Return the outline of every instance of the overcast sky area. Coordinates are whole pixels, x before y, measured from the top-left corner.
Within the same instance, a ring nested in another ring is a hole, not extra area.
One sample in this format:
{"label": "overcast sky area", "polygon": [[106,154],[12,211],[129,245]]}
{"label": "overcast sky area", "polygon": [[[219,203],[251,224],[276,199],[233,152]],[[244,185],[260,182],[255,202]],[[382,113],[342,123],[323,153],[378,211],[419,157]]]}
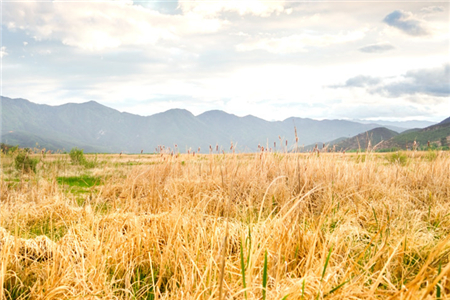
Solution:
{"label": "overcast sky area", "polygon": [[52,105],[93,100],[118,110],[143,115],[149,115],[173,108],[185,108],[196,115],[209,110],[218,109],[241,116],[250,114],[269,120],[282,120],[292,116],[318,119],[417,120],[440,121],[450,115],[450,27],[448,2],[395,2],[329,1],[325,2],[277,1],[107,1],[40,1],[2,1],[2,96],[14,98],[24,98],[34,102]]}

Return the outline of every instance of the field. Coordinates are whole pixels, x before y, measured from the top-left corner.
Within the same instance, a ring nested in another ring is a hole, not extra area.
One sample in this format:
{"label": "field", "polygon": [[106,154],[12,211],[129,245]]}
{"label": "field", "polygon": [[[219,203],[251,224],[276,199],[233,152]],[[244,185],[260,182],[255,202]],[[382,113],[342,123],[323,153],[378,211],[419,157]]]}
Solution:
{"label": "field", "polygon": [[86,155],[84,163],[74,164],[68,154],[34,154],[39,161],[34,173],[15,167],[15,155],[2,155],[0,210],[0,296],[9,299],[450,299],[450,152],[404,152],[383,154],[286,154],[280,153],[189,155]]}

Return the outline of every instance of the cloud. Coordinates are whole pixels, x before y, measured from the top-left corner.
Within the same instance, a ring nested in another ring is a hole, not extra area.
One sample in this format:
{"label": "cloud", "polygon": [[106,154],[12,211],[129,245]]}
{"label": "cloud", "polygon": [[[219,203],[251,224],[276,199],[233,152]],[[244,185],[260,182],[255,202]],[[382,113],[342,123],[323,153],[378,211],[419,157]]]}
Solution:
{"label": "cloud", "polygon": [[3,45],[0,49],[0,57],[2,57],[8,55],[8,53],[6,51],[6,47],[4,46]]}
{"label": "cloud", "polygon": [[184,13],[194,13],[209,17],[215,17],[224,12],[234,12],[242,16],[245,15],[253,15],[261,17],[268,17],[273,14],[287,13],[288,14],[292,13],[292,8],[285,8],[286,1],[270,1],[272,2],[258,0],[236,1],[223,0],[221,1],[203,1],[183,1],[179,2],[179,6]]}
{"label": "cloud", "polygon": [[402,31],[407,34],[413,36],[422,36],[430,34],[428,30],[425,26],[423,22],[415,18],[412,13],[399,10],[396,10],[386,16],[383,20],[383,22]]}
{"label": "cloud", "polygon": [[241,43],[236,46],[236,50],[240,52],[259,50],[264,50],[271,53],[280,53],[278,54],[301,52],[306,52],[308,47],[322,47],[349,42],[361,39],[365,36],[365,29],[343,33],[335,34],[324,34],[322,35],[306,34],[293,35],[279,38],[267,38],[251,39],[247,42]]}
{"label": "cloud", "polygon": [[450,65],[447,64],[440,68],[415,70],[408,72],[402,76],[400,81],[391,83],[378,87],[371,92],[374,93],[378,93],[385,96],[392,97],[399,97],[405,95],[427,95],[437,97],[450,97]]}
{"label": "cloud", "polygon": [[368,45],[358,49],[359,51],[367,53],[380,53],[395,49],[395,47],[388,43],[382,43],[378,44],[374,44]]}
{"label": "cloud", "polygon": [[378,78],[367,76],[360,75],[355,77],[354,77],[347,80],[343,87],[362,87],[374,85],[378,84],[381,80]]}
{"label": "cloud", "polygon": [[369,94],[377,94],[384,97],[395,98],[403,96],[409,96],[408,100],[417,103],[421,103],[421,99],[415,96],[426,96],[427,103],[434,102],[438,103],[442,102],[442,98],[450,97],[450,65],[446,64],[441,67],[437,68],[413,70],[399,76],[380,78],[360,75],[349,79],[342,85],[338,85],[328,86],[331,88],[365,88]]}
{"label": "cloud", "polygon": [[348,79],[344,84],[338,85],[332,85],[327,87],[332,88],[352,88],[359,87],[357,88],[373,86],[379,84],[381,81],[381,79],[376,77],[367,76],[361,75],[359,75]]}
{"label": "cloud", "polygon": [[4,4],[3,22],[10,31],[19,29],[29,31],[34,39],[38,41],[45,40],[59,40],[65,45],[72,46],[86,50],[97,51],[125,46],[154,45],[162,40],[176,41],[179,37],[197,33],[199,34],[215,32],[228,22],[212,18],[205,18],[198,14],[190,13],[183,15],[166,15],[154,10],[135,5],[131,2],[115,1],[107,2],[61,2],[39,3],[28,2],[24,3],[12,3]]}
{"label": "cloud", "polygon": [[426,13],[429,14],[443,12],[444,10],[445,9],[441,6],[427,6],[429,7],[425,7],[421,9],[421,11]]}

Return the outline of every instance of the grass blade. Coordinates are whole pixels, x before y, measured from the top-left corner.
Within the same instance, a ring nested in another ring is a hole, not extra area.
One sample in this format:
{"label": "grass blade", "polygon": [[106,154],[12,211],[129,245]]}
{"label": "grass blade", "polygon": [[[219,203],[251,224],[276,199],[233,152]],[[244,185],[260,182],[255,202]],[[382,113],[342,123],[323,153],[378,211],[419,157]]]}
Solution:
{"label": "grass blade", "polygon": [[[441,287],[440,282],[441,284],[440,280],[436,286],[436,299],[440,300],[441,298]],[[438,269],[438,276],[441,272],[441,270],[442,264],[440,261]]]}
{"label": "grass blade", "polygon": [[[243,285],[244,289],[246,289],[245,271],[244,257],[243,250],[243,242],[241,241],[240,253],[240,257],[241,269]],[[247,298],[247,292],[245,290],[244,294],[246,300]]]}
{"label": "grass blade", "polygon": [[337,286],[335,287],[326,294],[323,296],[326,297],[331,294],[333,293],[343,286],[351,280],[347,280]]}
{"label": "grass blade", "polygon": [[332,247],[331,247],[328,254],[324,267],[322,274],[321,280],[322,282],[325,275],[326,271],[329,261],[332,251]]}
{"label": "grass blade", "polygon": [[305,278],[302,283],[302,294],[301,299],[303,300],[304,299],[305,289]]}
{"label": "grass blade", "polygon": [[265,252],[264,262],[263,277],[263,288],[262,292],[263,296],[263,300],[267,299],[266,298],[267,278],[268,280],[267,267],[267,249]]}

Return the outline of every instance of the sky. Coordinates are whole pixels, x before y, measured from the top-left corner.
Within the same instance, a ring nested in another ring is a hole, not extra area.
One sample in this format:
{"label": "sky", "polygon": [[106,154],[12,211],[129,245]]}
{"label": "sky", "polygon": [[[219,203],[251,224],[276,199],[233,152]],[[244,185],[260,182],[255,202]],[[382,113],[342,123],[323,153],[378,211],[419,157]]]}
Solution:
{"label": "sky", "polygon": [[196,115],[209,110],[219,109],[239,116],[252,115],[269,120],[283,120],[291,116],[317,119],[414,120],[440,121],[450,115],[450,36],[449,1],[261,1],[257,0],[223,1],[29,1],[2,0],[1,5],[1,95],[13,98],[23,98],[37,103],[58,105],[70,102],[80,103],[92,100],[119,110],[141,115],[150,115],[174,108],[187,109]]}

